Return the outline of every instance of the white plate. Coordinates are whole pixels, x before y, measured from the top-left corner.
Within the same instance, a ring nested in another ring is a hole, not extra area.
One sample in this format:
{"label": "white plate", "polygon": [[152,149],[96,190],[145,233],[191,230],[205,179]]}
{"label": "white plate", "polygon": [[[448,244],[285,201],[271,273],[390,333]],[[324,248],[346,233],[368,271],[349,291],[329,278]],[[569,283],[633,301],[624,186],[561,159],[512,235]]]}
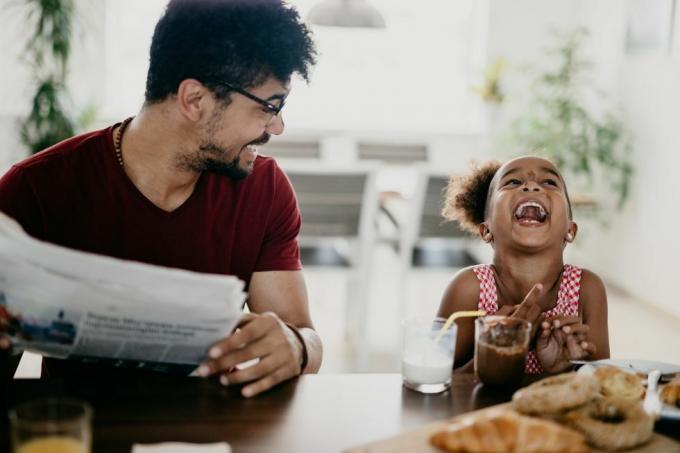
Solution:
{"label": "white plate", "polygon": [[662,374],[671,373],[676,373],[680,372],[680,365],[666,363],[639,359],[605,359],[601,360],[589,362],[589,363],[596,367],[599,366],[611,366],[619,368],[626,371],[647,374],[653,370],[658,369]]}
{"label": "white plate", "polygon": [[662,409],[660,414],[661,418],[665,419],[680,420],[680,408],[672,406],[667,404],[663,404]]}
{"label": "white plate", "polygon": [[[593,361],[592,365],[586,364],[579,368],[578,372],[586,374],[593,373],[596,366],[613,366],[629,372],[649,374],[648,373],[657,368],[662,373],[675,373],[680,372],[680,366],[661,362],[637,359],[603,359],[605,360]],[[663,404],[660,416],[664,419],[680,420],[680,408],[667,404]]]}

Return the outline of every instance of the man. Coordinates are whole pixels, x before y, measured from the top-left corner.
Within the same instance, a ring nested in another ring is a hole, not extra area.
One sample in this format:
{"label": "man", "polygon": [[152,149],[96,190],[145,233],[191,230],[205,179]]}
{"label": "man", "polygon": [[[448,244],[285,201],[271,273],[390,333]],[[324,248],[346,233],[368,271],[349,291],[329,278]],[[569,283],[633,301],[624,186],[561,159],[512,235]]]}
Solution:
{"label": "man", "polygon": [[[284,125],[281,113],[294,73],[306,79],[315,54],[310,33],[295,10],[278,0],[171,0],[154,30],[144,103],[138,115],[111,127],[66,140],[13,166],[0,181],[0,210],[13,217],[34,237],[80,250],[196,271],[236,275],[247,283],[249,310],[236,333],[214,345],[198,371],[202,376],[218,376],[223,385],[247,383],[241,393],[248,398],[301,373],[319,371],[323,349],[311,321],[297,242],[301,221],[292,185],[273,159],[258,155],[258,146],[267,142],[271,134],[282,134]],[[47,358],[44,373],[51,375],[84,373],[84,365]],[[234,365],[257,358],[257,364],[241,370]],[[93,372],[113,372],[99,367]],[[5,337],[0,342],[6,349],[8,342]]]}

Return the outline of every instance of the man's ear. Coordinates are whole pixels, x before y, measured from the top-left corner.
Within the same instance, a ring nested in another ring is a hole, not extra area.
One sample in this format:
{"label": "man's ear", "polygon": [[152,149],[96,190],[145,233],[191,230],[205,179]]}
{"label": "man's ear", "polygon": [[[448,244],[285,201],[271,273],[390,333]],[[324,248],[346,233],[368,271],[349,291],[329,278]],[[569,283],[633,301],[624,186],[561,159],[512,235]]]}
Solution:
{"label": "man's ear", "polygon": [[479,229],[480,237],[485,241],[483,242],[489,243],[493,240],[493,236],[486,223],[484,222],[479,225]]}
{"label": "man's ear", "polygon": [[209,89],[196,79],[184,79],[179,85],[176,96],[179,110],[186,118],[192,121],[198,121],[204,116],[210,102],[215,103],[211,95]]}
{"label": "man's ear", "polygon": [[565,238],[566,242],[571,243],[575,240],[577,233],[578,229],[578,225],[575,222],[571,221],[567,231],[566,236]]}

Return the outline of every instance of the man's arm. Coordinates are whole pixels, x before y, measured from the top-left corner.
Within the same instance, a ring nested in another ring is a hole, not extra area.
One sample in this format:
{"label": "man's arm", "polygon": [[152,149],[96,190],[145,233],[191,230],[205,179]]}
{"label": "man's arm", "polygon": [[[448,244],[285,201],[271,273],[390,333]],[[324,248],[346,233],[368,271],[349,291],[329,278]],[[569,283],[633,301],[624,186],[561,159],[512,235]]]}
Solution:
{"label": "man's arm", "polygon": [[[313,328],[309,311],[307,293],[302,271],[269,271],[254,273],[251,280],[248,303],[251,313],[244,315],[236,332],[229,337],[215,344],[209,351],[210,359],[198,369],[201,375],[220,374],[220,381],[226,385],[250,382],[241,390],[244,396],[249,397],[265,391],[283,381],[303,373],[315,373],[320,368],[322,357],[322,346],[320,338]],[[238,364],[256,358],[260,360],[257,364],[241,370],[234,368]],[[306,351],[306,368],[301,369]],[[292,329],[296,329],[300,336],[296,335]]]}
{"label": "man's arm", "polygon": [[255,272],[251,280],[248,305],[251,313],[258,313],[273,312],[283,321],[291,326],[296,327],[304,339],[307,351],[308,361],[303,373],[316,373],[320,368],[322,360],[322,343],[319,336],[314,329],[310,315],[307,291],[303,271],[269,271],[269,272]]}

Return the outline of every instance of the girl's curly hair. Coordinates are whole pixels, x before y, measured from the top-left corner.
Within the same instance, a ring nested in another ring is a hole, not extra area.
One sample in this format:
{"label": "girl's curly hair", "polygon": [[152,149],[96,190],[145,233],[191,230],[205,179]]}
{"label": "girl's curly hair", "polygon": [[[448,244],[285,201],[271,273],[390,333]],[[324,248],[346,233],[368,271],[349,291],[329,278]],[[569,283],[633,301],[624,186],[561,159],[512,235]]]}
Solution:
{"label": "girl's curly hair", "polygon": [[446,188],[444,204],[442,215],[447,221],[457,221],[461,228],[473,234],[478,234],[478,226],[485,221],[485,211],[489,188],[494,176],[502,164],[498,161],[492,160],[479,164],[473,164],[471,172],[464,175],[455,175],[451,177]]}

